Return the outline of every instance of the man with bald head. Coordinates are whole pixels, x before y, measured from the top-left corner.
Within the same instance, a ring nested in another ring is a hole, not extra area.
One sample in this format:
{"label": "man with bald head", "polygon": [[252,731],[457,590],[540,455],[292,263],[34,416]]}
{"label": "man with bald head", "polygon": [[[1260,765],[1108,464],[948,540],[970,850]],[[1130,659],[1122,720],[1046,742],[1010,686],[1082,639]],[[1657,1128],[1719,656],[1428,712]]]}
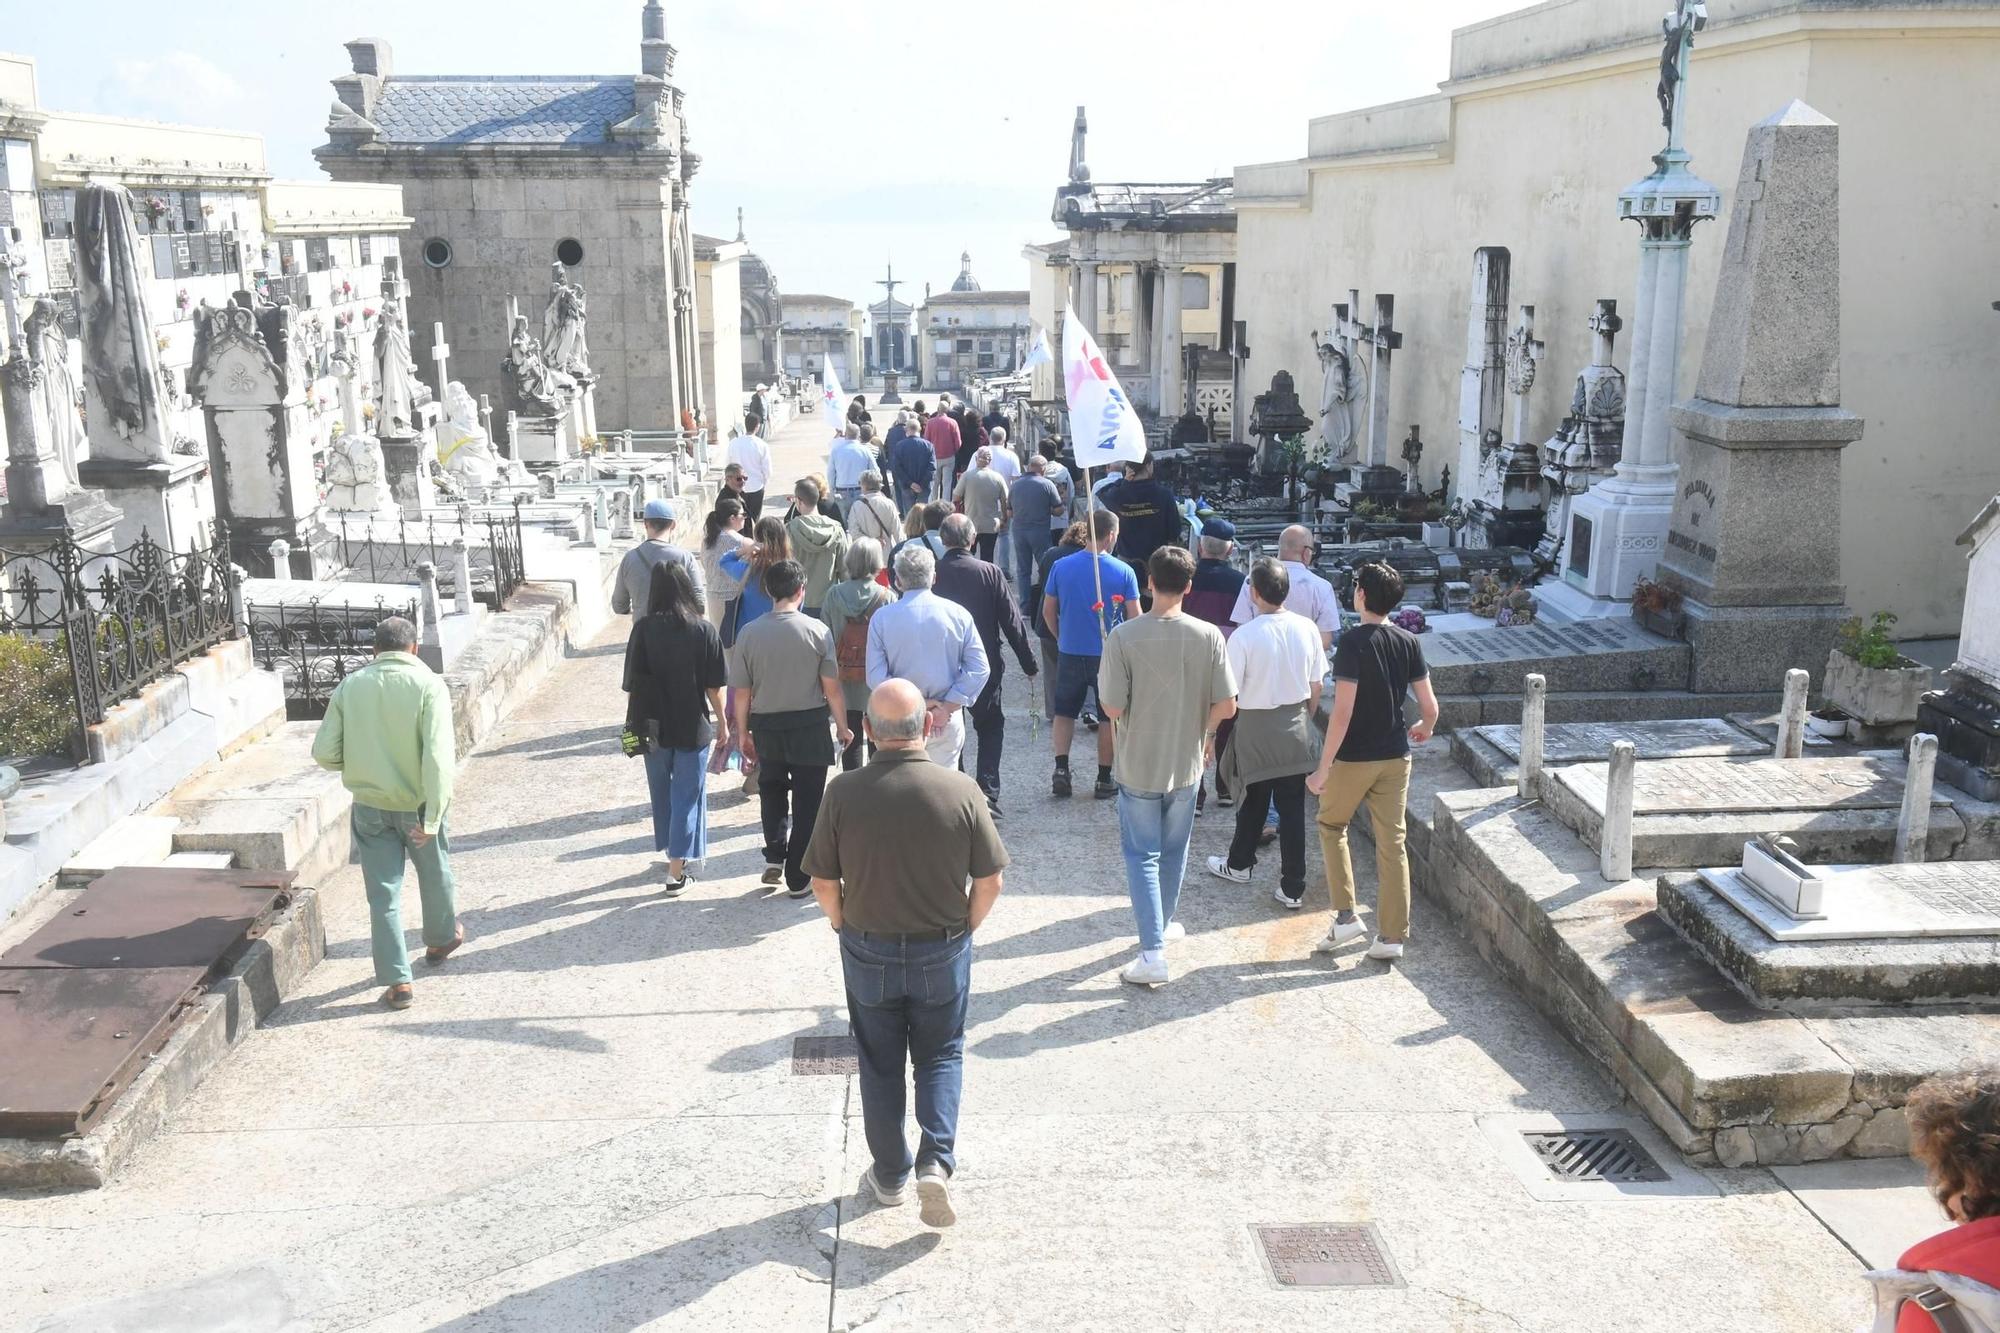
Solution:
{"label": "man with bald head", "polygon": [[[1315,537],[1309,528],[1293,524],[1280,535],[1278,558],[1288,574],[1290,589],[1283,609],[1303,616],[1314,623],[1320,632],[1323,648],[1330,648],[1341,624],[1338,596],[1330,583],[1310,568]],[[1246,581],[1239,594],[1230,617],[1235,626],[1249,625],[1258,613],[1250,598],[1250,588]]]}
{"label": "man with bald head", "polygon": [[[1000,894],[1008,857],[978,785],[969,777],[931,762],[925,748],[933,717],[922,691],[906,680],[889,678],[872,690],[863,726],[877,749],[866,766],[837,776],[827,790],[804,862],[815,896],[840,939],[847,1004],[858,1051],[865,1134],[872,1160],[860,1187],[884,1207],[902,1205],[913,1169],[924,1223],[940,1228],[956,1221],[948,1184],[953,1174],[971,960],[971,938]],[[913,1158],[905,1134],[905,1053],[914,1076],[919,1145]]]}

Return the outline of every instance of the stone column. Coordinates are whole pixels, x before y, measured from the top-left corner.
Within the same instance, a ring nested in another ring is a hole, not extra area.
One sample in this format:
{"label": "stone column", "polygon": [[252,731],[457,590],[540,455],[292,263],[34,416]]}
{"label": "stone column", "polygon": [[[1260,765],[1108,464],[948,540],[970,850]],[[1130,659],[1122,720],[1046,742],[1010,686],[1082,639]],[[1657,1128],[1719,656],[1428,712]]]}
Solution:
{"label": "stone column", "polygon": [[1085,259],[1078,262],[1078,297],[1075,307],[1075,313],[1095,338],[1100,336],[1097,298],[1098,262],[1094,259]]}
{"label": "stone column", "polygon": [[454,574],[456,586],[456,607],[458,614],[470,616],[474,613],[475,606],[469,544],[462,534],[453,539],[452,545],[454,556]]}
{"label": "stone column", "polygon": [[1510,291],[1511,253],[1506,247],[1480,247],[1475,253],[1465,362],[1461,375],[1458,451],[1452,478],[1459,497],[1486,499],[1496,505],[1501,497],[1496,486],[1489,496],[1483,488],[1482,464],[1487,460],[1482,445],[1488,431],[1498,429],[1504,407],[1506,319]]}
{"label": "stone column", "polygon": [[1546,678],[1541,673],[1530,673],[1524,679],[1523,702],[1517,784],[1517,794],[1524,800],[1535,800],[1544,763],[1545,746]]}
{"label": "stone column", "polygon": [[1919,733],[1911,737],[1907,750],[1907,774],[1893,856],[1895,863],[1921,863],[1926,859],[1928,834],[1938,746],[1937,737],[1927,733]]}
{"label": "stone column", "polygon": [[1797,759],[1803,756],[1810,678],[1806,670],[1794,668],[1786,672],[1781,709],[1778,720],[1774,756],[1781,759]]}
{"label": "stone column", "polygon": [[1621,883],[1633,877],[1633,854],[1636,763],[1636,747],[1631,741],[1617,741],[1612,745],[1607,765],[1606,796],[1600,839],[1600,868],[1603,878],[1610,882]]}
{"label": "stone column", "polygon": [[1163,299],[1159,317],[1161,354],[1158,371],[1161,394],[1160,411],[1163,417],[1176,418],[1184,411],[1182,336],[1183,283],[1184,265],[1169,262],[1163,269],[1162,295]]}
{"label": "stone column", "polygon": [[435,671],[442,672],[441,628],[442,606],[437,583],[437,571],[433,562],[423,561],[416,566],[419,583],[418,611],[419,615],[419,637],[418,656]]}

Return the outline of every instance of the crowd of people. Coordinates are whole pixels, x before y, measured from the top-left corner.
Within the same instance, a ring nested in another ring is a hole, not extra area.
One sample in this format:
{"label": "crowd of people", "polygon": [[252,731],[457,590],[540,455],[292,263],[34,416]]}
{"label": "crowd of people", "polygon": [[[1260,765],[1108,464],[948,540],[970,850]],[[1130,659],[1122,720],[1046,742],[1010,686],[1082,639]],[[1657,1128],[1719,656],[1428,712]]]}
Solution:
{"label": "crowd of people", "polygon": [[[1305,795],[1313,794],[1333,914],[1318,952],[1361,940],[1346,831],[1357,809],[1369,808],[1380,886],[1370,959],[1401,959],[1410,924],[1403,827],[1413,744],[1427,740],[1439,716],[1418,639],[1388,621],[1404,590],[1389,565],[1362,565],[1346,631],[1333,589],[1310,568],[1310,532],[1287,529],[1276,556],[1236,568],[1229,524],[1210,519],[1191,552],[1155,517],[1167,511],[1139,468],[1132,493],[1070,523],[1067,473],[1055,506],[1011,500],[1031,480],[1056,486],[1048,459],[1027,458],[1006,490],[1026,580],[1001,568],[981,514],[951,507],[1007,446],[999,424],[945,417],[952,431],[928,432],[942,412],[875,451],[865,423],[850,421],[821,476],[800,479],[784,516],[760,513],[771,465],[761,440],[730,449],[734,476],[688,549],[665,502],[644,508],[645,537],[619,563],[613,605],[633,617],[624,660],[624,750],[643,759],[666,897],[680,896],[708,851],[708,781],[724,756],[743,765],[760,804],[766,885],[816,900],[838,937],[870,1158],[860,1186],[885,1207],[903,1204],[913,1186],[927,1225],[950,1226],[972,938],[999,898],[1009,857],[1000,833],[1001,644],[1012,650],[1054,717],[1054,799],[1070,796],[1069,748],[1092,695],[1101,714],[1095,794],[1115,807],[1140,952],[1120,973],[1133,985],[1164,986],[1194,820],[1205,806],[1207,770],[1235,822],[1227,853],[1206,859],[1212,876],[1248,883],[1275,820],[1278,903],[1296,911],[1305,897]],[[416,626],[389,616],[374,631],[375,658],[334,690],[312,752],[353,794],[352,836],[369,903],[373,966],[384,1006],[405,1010],[415,1001],[400,900],[406,865],[417,869],[425,963],[442,966],[462,945],[448,830],[456,758],[450,692],[418,655]],[[2000,1076],[1988,1070],[1934,1078],[1911,1091],[1905,1108],[1915,1155],[1954,1228],[1908,1250],[1898,1268],[1871,1274],[1884,1333],[2000,1325]],[[952,460],[935,454],[932,473],[959,480],[911,494],[903,540],[889,550],[883,483],[903,489],[895,447],[956,436]],[[968,715],[978,748],[972,776],[960,771]],[[904,1137],[912,1075],[918,1145]],[[964,472],[956,451],[975,427],[978,443]],[[1324,737],[1314,724],[1332,676]]]}

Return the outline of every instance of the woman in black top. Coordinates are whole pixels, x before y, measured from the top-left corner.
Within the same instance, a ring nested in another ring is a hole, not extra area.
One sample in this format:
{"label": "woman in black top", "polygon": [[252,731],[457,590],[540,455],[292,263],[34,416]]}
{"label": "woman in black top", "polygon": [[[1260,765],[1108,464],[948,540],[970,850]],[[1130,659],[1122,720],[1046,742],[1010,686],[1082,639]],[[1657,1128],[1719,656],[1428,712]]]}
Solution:
{"label": "woman in black top", "polygon": [[846,414],[846,419],[849,423],[861,425],[870,425],[872,420],[863,395],[855,395],[850,404]]}
{"label": "woman in black top", "polygon": [[623,686],[628,694],[626,728],[644,741],[656,847],[669,858],[664,896],[678,896],[688,883],[687,862],[706,857],[706,765],[711,745],[728,743],[728,724],[722,693],[726,678],[723,649],[717,630],[707,619],[685,566],[664,561],[653,569],[646,614],[634,625],[626,651]]}

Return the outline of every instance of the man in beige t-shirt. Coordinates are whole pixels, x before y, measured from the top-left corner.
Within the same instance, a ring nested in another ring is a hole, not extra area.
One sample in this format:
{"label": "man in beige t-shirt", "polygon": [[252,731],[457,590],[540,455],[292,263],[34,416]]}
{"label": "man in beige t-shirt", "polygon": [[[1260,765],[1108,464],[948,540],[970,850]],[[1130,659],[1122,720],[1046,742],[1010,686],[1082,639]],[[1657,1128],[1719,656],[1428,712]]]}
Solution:
{"label": "man in beige t-shirt", "polygon": [[1119,625],[1107,639],[1098,677],[1099,699],[1117,728],[1113,777],[1117,781],[1121,838],[1141,947],[1141,956],[1121,972],[1121,979],[1136,985],[1160,985],[1170,979],[1163,946],[1180,933],[1173,920],[1187,859],[1198,785],[1219,724],[1235,714],[1235,685],[1221,632],[1207,622],[1183,613],[1182,604],[1194,578],[1195,559],[1184,547],[1162,546],[1147,561],[1155,598],[1150,612]]}

